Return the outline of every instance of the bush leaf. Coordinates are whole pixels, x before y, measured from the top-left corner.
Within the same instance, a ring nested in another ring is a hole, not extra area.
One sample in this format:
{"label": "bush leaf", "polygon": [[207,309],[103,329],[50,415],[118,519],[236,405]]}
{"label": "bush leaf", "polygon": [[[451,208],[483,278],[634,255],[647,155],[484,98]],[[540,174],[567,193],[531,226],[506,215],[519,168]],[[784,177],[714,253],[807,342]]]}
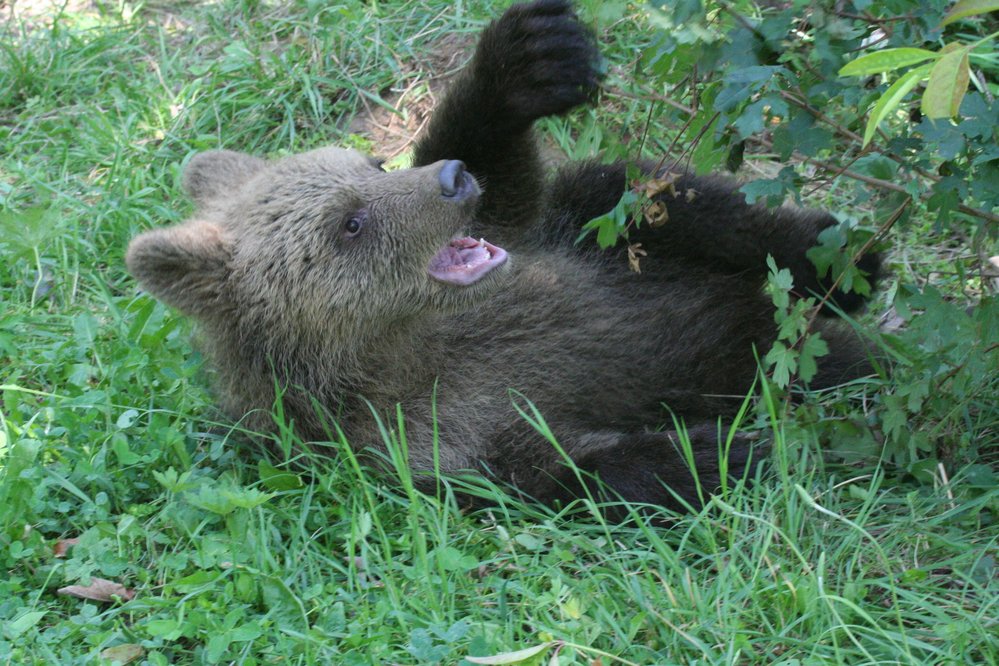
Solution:
{"label": "bush leaf", "polygon": [[898,69],[939,57],[939,53],[924,49],[908,47],[887,49],[859,57],[843,66],[837,73],[841,76],[863,76],[881,73]]}
{"label": "bush leaf", "polygon": [[892,84],[879,99],[872,110],[866,127],[863,139],[863,147],[867,146],[874,134],[878,126],[899,104],[904,97],[921,81],[928,77],[933,67],[932,63],[911,70],[905,74]]}
{"label": "bush leaf", "polygon": [[951,9],[942,21],[941,26],[943,26],[966,17],[975,15],[988,13],[994,11],[999,11],[999,0],[959,0]]}
{"label": "bush leaf", "polygon": [[932,119],[948,118],[956,115],[968,87],[970,73],[968,55],[970,48],[949,44],[944,50],[949,52],[944,53],[932,68],[927,85],[922,98],[921,109],[924,115]]}

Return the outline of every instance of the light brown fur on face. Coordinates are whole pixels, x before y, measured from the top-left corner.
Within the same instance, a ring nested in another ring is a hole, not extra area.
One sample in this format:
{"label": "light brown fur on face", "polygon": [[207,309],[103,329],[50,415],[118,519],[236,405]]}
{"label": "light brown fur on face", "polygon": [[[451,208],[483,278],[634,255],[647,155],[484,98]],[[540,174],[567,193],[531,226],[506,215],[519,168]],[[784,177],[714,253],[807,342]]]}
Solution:
{"label": "light brown fur on face", "polygon": [[[455,201],[441,196],[437,165],[391,173],[381,171],[374,160],[355,151],[329,147],[269,164],[229,151],[200,154],[185,173],[184,184],[203,208],[194,218],[174,228],[147,232],[133,241],[125,258],[130,271],[157,297],[200,320],[208,352],[220,370],[223,399],[232,414],[256,413],[261,428],[274,398],[274,372],[294,397],[330,394],[363,376],[383,374],[366,368],[371,341],[393,336],[399,327],[416,329],[442,316],[467,310],[503,283],[509,267],[502,267],[475,285],[459,289],[437,283],[426,272],[434,253],[472,225],[477,196]],[[343,225],[361,212],[364,227],[354,236]],[[302,415],[300,423],[318,423],[315,414]],[[233,181],[233,174],[244,174],[245,182]],[[211,170],[212,161],[219,161],[218,172]],[[203,196],[224,189],[226,195]],[[224,184],[206,182],[219,177]],[[313,438],[326,433],[311,430]]]}
{"label": "light brown fur on face", "polygon": [[[249,415],[249,427],[268,430],[276,383],[283,392],[284,411],[304,440],[327,440],[333,422],[356,449],[385,449],[379,421],[392,426],[397,405],[404,411],[410,466],[419,473],[432,471],[436,446],[442,472],[486,472],[543,501],[565,499],[593,489],[564,468],[562,455],[517,412],[533,401],[570,458],[628,500],[676,506],[675,495],[696,502],[699,488],[675,448],[676,432],[648,430],[672,419],[665,407],[688,422],[700,481],[708,491],[720,483],[715,419],[736,409],[757,374],[754,352],[767,350],[775,337],[772,308],[761,292],[768,253],[790,268],[803,289],[822,287],[804,254],[832,219],[824,213],[748,206],[729,179],[683,176],[676,195],[660,195],[671,216],[666,228],[643,231],[650,254],[638,276],[619,258],[573,242],[585,221],[612,208],[625,187],[625,165],[578,164],[566,167],[548,184],[541,171],[530,127],[535,118],[567,111],[590,97],[597,82],[593,42],[564,0],[540,0],[512,8],[485,30],[473,60],[452,88],[415,151],[415,168],[387,173],[359,152],[328,147],[269,163],[240,153],[219,150],[194,157],[184,172],[184,186],[199,208],[192,219],[173,228],[149,231],[132,240],[126,259],[130,271],[150,294],[198,319],[209,358],[218,370],[220,400],[234,419]],[[461,274],[488,254],[488,273],[466,285],[433,275],[429,265],[452,240],[469,235],[504,246],[507,261],[469,240],[459,243],[462,266],[446,264]],[[817,383],[831,384],[866,369],[864,348],[831,326],[823,331],[834,351]],[[745,464],[748,448],[738,439],[730,456],[731,470]]]}

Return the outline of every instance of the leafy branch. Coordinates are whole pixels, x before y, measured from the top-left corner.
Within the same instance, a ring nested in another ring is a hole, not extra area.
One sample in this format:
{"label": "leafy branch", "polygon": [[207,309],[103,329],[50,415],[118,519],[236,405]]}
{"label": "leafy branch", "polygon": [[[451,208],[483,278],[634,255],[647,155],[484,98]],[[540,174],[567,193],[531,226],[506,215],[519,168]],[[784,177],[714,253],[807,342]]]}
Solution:
{"label": "leafy branch", "polygon": [[[999,38],[999,32],[994,32],[972,43],[949,42],[936,51],[912,47],[889,48],[859,57],[843,66],[839,71],[840,76],[868,76],[893,72],[911,67],[890,86],[873,106],[864,133],[862,144],[865,148],[873,137],[878,127],[921,82],[927,82],[921,100],[921,113],[932,120],[956,117],[968,88],[971,75],[969,59],[972,51]],[[941,27],[961,19],[999,10],[999,0],[960,0],[941,22]],[[914,68],[918,63],[926,63]]]}

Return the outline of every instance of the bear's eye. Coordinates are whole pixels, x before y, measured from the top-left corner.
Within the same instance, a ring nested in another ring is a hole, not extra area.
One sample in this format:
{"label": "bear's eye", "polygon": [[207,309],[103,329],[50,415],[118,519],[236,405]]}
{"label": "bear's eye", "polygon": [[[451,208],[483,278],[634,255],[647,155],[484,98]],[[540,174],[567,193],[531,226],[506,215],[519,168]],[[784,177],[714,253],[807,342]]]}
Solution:
{"label": "bear's eye", "polygon": [[345,220],[343,227],[345,236],[349,237],[353,237],[359,234],[366,220],[367,215],[365,211],[358,211]]}

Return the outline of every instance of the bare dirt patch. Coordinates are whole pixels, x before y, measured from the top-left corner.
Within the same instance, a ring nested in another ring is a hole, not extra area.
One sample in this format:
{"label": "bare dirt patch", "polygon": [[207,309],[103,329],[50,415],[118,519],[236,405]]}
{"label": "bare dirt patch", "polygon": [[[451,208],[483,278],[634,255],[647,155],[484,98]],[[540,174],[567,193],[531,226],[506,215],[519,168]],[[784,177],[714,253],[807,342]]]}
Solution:
{"label": "bare dirt patch", "polygon": [[0,0],[0,23],[19,24],[24,24],[30,27],[49,27],[55,19],[61,15],[98,13],[100,3],[93,0]]}
{"label": "bare dirt patch", "polygon": [[370,139],[378,148],[379,155],[390,160],[407,151],[428,121],[431,113],[448,83],[470,55],[474,41],[472,36],[465,34],[447,34],[438,39],[424,56],[416,60],[402,63],[404,85],[393,89],[381,97],[392,109],[363,98],[364,109],[353,118],[349,126],[349,131]]}
{"label": "bare dirt patch", "polygon": [[[117,3],[106,0],[0,0],[0,29],[30,31],[51,29],[57,20],[62,21],[84,18],[97,18],[113,16],[127,16],[128,11],[123,9]],[[180,10],[190,2],[186,0],[153,0],[142,4],[143,13],[155,16],[155,20],[167,30],[174,28],[186,28],[187,24],[180,17]]]}

